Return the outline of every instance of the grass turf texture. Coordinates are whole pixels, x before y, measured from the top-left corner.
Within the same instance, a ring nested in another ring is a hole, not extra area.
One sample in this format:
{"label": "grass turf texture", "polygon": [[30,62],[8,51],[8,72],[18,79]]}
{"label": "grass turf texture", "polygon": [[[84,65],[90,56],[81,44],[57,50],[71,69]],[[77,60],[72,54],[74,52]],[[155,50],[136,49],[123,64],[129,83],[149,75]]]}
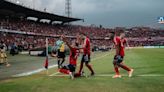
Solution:
{"label": "grass turf texture", "polygon": [[[126,51],[125,64],[135,69],[133,78],[129,78],[126,76],[119,79],[113,79],[110,77],[93,77],[83,78],[85,77],[74,79],[76,80],[70,80],[69,77],[59,77],[51,76],[53,77],[47,76],[45,74],[45,72],[41,72],[41,73],[25,77],[18,78],[12,79],[4,80],[0,82],[0,92],[164,92],[164,77],[162,76],[155,77],[149,76],[139,77],[136,75],[149,74],[164,74],[164,56],[163,58],[164,49],[134,49]],[[96,53],[92,59],[96,58],[98,59],[92,61],[92,64],[96,72],[96,74],[114,74],[112,62],[114,53],[112,51],[112,55],[110,52],[107,56],[101,58],[97,58],[106,55],[108,53]],[[50,69],[49,71],[49,75],[54,73],[57,71],[54,69]],[[127,72],[121,69],[120,73],[127,76]],[[86,74],[90,75],[89,74],[88,70],[85,68],[84,70]]]}

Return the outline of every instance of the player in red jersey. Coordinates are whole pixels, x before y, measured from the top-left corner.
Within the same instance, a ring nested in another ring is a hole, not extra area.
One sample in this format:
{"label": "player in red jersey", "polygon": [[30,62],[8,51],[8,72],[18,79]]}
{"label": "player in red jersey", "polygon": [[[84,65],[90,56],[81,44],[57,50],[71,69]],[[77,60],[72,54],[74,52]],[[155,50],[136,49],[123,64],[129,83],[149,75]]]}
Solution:
{"label": "player in red jersey", "polygon": [[116,54],[115,54],[113,62],[114,66],[115,73],[117,73],[112,77],[115,78],[121,78],[121,76],[119,72],[118,67],[120,67],[126,70],[127,72],[128,70],[129,77],[131,77],[133,72],[133,69],[132,69],[128,67],[122,63],[123,61],[123,59],[125,55],[124,50],[124,46],[122,40],[123,37],[124,39],[125,33],[124,32],[120,32],[120,36],[116,36],[115,33],[112,33],[111,39],[113,39],[113,42],[115,46],[116,50]]}
{"label": "player in red jersey", "polygon": [[[125,50],[126,46],[129,51],[129,45],[127,39],[125,37],[125,33],[122,33],[121,43],[123,44]],[[123,60],[121,63],[123,64]],[[119,68],[120,70],[120,67]]]}
{"label": "player in red jersey", "polygon": [[60,70],[59,68],[59,72],[66,74],[69,74],[70,75],[73,80],[74,78],[75,70],[76,68],[78,55],[79,53],[79,49],[83,49],[82,48],[78,48],[78,44],[74,41],[73,43],[72,41],[72,45],[69,44],[64,36],[62,36],[63,40],[64,41],[65,41],[70,50],[69,63],[69,65],[65,66],[63,66]]}
{"label": "player in red jersey", "polygon": [[84,42],[82,48],[83,46],[83,53],[80,65],[80,67],[79,72],[75,75],[77,76],[81,76],[84,63],[85,63],[86,67],[91,71],[91,76],[93,76],[95,74],[90,64],[89,65],[91,52],[90,44],[90,40],[88,36],[87,38],[87,35],[83,33],[82,34],[83,39],[84,37]]}

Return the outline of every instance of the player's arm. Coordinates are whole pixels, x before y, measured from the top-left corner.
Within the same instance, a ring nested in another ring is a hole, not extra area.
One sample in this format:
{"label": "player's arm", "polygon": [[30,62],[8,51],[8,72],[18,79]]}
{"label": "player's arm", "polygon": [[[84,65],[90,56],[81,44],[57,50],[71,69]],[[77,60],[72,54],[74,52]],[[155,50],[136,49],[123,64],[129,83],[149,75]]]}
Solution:
{"label": "player's arm", "polygon": [[79,50],[84,48],[82,47],[74,47]]}
{"label": "player's arm", "polygon": [[110,49],[111,47],[110,52],[115,48],[115,47],[114,43],[113,42],[111,46],[110,44]]}
{"label": "player's arm", "polygon": [[86,48],[87,43],[86,38],[83,43],[84,43],[82,46],[82,48]]}
{"label": "player's arm", "polygon": [[127,40],[126,41],[126,45],[129,51],[130,47],[129,49],[129,44]]}
{"label": "player's arm", "polygon": [[125,39],[125,46],[123,47],[127,47],[128,51],[129,49],[129,44],[127,39]]}
{"label": "player's arm", "polygon": [[69,48],[72,49],[71,45],[69,44],[67,40],[64,40],[64,41]]}
{"label": "player's arm", "polygon": [[71,45],[70,45],[65,36],[62,36],[63,40],[70,49],[72,49]]}

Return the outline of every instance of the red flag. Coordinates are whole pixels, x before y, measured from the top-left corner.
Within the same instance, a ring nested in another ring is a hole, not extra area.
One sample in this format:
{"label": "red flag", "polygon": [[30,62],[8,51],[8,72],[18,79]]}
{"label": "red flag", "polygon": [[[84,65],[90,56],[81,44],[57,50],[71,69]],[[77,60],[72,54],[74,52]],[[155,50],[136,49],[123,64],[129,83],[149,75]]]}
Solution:
{"label": "red flag", "polygon": [[44,66],[47,70],[48,68],[48,58],[47,56],[45,62]]}

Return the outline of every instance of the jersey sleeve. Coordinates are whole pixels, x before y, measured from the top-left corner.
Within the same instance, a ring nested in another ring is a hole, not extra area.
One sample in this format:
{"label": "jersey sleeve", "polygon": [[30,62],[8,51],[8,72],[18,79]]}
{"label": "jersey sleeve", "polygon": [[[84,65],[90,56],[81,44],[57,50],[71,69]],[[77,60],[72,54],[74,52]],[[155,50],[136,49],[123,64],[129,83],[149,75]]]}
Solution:
{"label": "jersey sleeve", "polygon": [[124,43],[127,43],[127,39],[125,37],[124,39]]}
{"label": "jersey sleeve", "polygon": [[120,39],[117,37],[115,37],[114,40],[115,45],[118,45],[120,43]]}

